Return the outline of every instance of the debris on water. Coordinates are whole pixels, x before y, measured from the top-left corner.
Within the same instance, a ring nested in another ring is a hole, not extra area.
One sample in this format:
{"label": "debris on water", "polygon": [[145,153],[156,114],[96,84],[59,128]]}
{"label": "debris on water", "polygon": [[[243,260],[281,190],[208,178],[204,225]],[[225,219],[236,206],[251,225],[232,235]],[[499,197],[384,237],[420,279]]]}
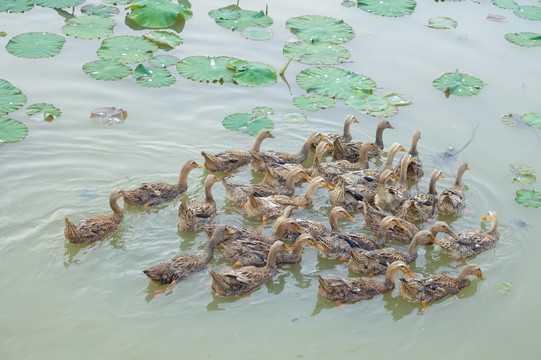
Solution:
{"label": "debris on water", "polygon": [[528,223],[521,219],[516,218],[510,220],[513,225],[522,230],[529,230],[529,229],[531,225]]}
{"label": "debris on water", "polygon": [[91,112],[90,118],[94,123],[102,125],[107,125],[122,124],[127,117],[127,111],[123,109],[118,109],[114,107],[103,107],[95,109]]}
{"label": "debris on water", "polygon": [[92,190],[88,189],[82,189],[77,195],[77,197],[85,201],[88,201],[93,199],[97,197],[97,193]]}

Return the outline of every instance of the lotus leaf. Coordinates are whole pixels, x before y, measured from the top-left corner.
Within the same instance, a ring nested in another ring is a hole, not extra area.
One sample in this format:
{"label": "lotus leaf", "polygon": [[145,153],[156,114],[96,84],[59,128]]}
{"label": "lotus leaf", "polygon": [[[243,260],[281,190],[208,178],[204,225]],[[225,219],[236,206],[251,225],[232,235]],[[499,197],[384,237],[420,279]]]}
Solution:
{"label": "lotus leaf", "polygon": [[15,87],[10,83],[6,80],[0,79],[0,114],[3,115],[7,114],[16,110],[23,106],[26,103],[27,99],[25,95],[21,93],[21,90]]}
{"label": "lotus leaf", "polygon": [[83,71],[87,74],[95,79],[100,80],[117,80],[127,76],[132,73],[132,69],[124,64],[121,63],[115,60],[97,60],[83,65]]}
{"label": "lotus leaf", "polygon": [[102,2],[114,5],[124,5],[128,4],[133,0],[102,0]]}
{"label": "lotus leaf", "polygon": [[516,191],[515,201],[519,204],[528,207],[535,207],[533,208],[541,207],[541,192],[534,190],[521,189]]}
{"label": "lotus leaf", "polygon": [[390,117],[396,115],[398,112],[398,107],[394,105],[389,105],[386,109],[379,111],[370,111],[366,113],[369,115],[375,117]]}
{"label": "lotus leaf", "polygon": [[3,145],[5,143],[20,141],[26,137],[28,133],[28,128],[24,124],[19,121],[14,120],[9,118],[0,118],[0,145]]}
{"label": "lotus leaf", "polygon": [[297,107],[304,110],[310,111],[314,111],[316,110],[329,108],[335,105],[335,100],[331,97],[324,95],[317,94],[313,93],[314,94],[302,95],[298,95],[293,98],[293,104]]}
{"label": "lotus leaf", "polygon": [[355,95],[347,98],[345,100],[346,105],[358,110],[368,112],[376,112],[383,111],[389,107],[389,104],[386,99],[380,96],[376,95],[364,95],[359,96]]}
{"label": "lotus leaf", "polygon": [[27,106],[27,113],[31,118],[32,120],[39,121],[46,121],[50,122],[62,114],[61,110],[55,107],[54,105],[45,103],[38,103]]}
{"label": "lotus leaf", "polygon": [[165,68],[169,66],[173,66],[178,64],[179,60],[177,57],[169,55],[159,55],[152,58],[148,61],[150,65],[157,67],[161,67]]}
{"label": "lotus leaf", "polygon": [[133,76],[138,84],[148,87],[162,87],[169,86],[175,83],[176,79],[166,68],[158,67],[146,67],[140,63],[133,72]]}
{"label": "lotus leaf", "polygon": [[241,131],[247,134],[254,135],[258,134],[260,130],[265,129],[274,129],[274,123],[268,117],[264,116],[254,116],[253,114],[245,113],[236,113],[227,116],[223,119],[222,124],[225,128],[236,131]]}
{"label": "lotus leaf", "polygon": [[144,34],[143,37],[155,43],[160,46],[164,47],[173,48],[183,43],[183,40],[177,35],[173,33],[165,31],[152,31],[148,34]]}
{"label": "lotus leaf", "polygon": [[497,283],[496,286],[497,290],[503,295],[507,294],[510,290],[512,286],[512,282],[499,282],[501,283]]}
{"label": "lotus leaf", "polygon": [[15,13],[23,13],[23,12],[31,10],[34,6],[34,4],[30,1],[32,0],[0,0],[0,12]]}
{"label": "lotus leaf", "polygon": [[414,0],[357,0],[357,6],[363,10],[369,13],[382,16],[393,17],[398,17],[406,15],[413,13],[417,4]]}
{"label": "lotus leaf", "polygon": [[51,8],[55,9],[70,8],[77,6],[85,2],[85,0],[33,0],[34,4],[44,7]]}
{"label": "lotus leaf", "polygon": [[216,20],[218,19],[227,20],[235,20],[241,17],[241,13],[238,11],[242,9],[239,6],[231,5],[223,8],[216,9],[209,11],[208,15],[212,18]]}
{"label": "lotus leaf", "polygon": [[347,7],[356,7],[357,5],[357,1],[355,0],[343,0],[341,4],[342,6]]}
{"label": "lotus leaf", "polygon": [[61,29],[66,35],[84,39],[96,39],[110,36],[113,32],[113,29],[116,24],[114,20],[103,16],[93,15],[75,17],[69,20],[67,25],[66,25]]}
{"label": "lotus leaf", "polygon": [[505,34],[505,39],[510,42],[516,45],[527,47],[532,47],[541,46],[541,34],[530,32],[522,32],[520,33],[509,33]]}
{"label": "lotus leaf", "polygon": [[232,82],[232,76],[235,74],[235,70],[230,69],[226,66],[231,62],[238,60],[240,60],[235,58],[222,56],[218,57],[193,56],[182,59],[177,65],[177,71],[183,76],[194,81],[207,82]]}
{"label": "lotus leaf", "polygon": [[347,49],[339,45],[325,42],[294,42],[296,43],[285,44],[283,51],[284,55],[295,60],[305,64],[316,65],[320,64],[327,65],[332,65],[339,64],[349,59],[350,53]]}
{"label": "lotus leaf", "polygon": [[521,116],[521,120],[526,124],[534,127],[541,128],[541,113],[528,113]]}
{"label": "lotus leaf", "polygon": [[60,52],[65,42],[65,38],[56,34],[44,32],[29,32],[17,35],[10,39],[6,46],[6,50],[13,55],[26,58],[43,58],[55,56]]}
{"label": "lotus leaf", "polygon": [[269,107],[263,106],[259,107],[255,107],[253,110],[252,108],[252,114],[257,115],[255,116],[266,115],[272,115],[275,113],[273,109]]}
{"label": "lotus leaf", "polygon": [[251,26],[243,29],[241,35],[248,39],[260,41],[269,40],[272,36],[272,30],[268,28],[265,28],[257,26]]}
{"label": "lotus leaf", "polygon": [[273,21],[271,18],[265,15],[263,11],[238,10],[239,16],[238,18],[232,19],[215,18],[216,23],[220,26],[234,31],[241,31],[247,27],[253,26],[266,27],[272,25]]}
{"label": "lotus leaf", "polygon": [[142,27],[153,28],[166,28],[176,23],[179,17],[183,20],[189,20],[192,16],[192,11],[186,8],[185,6],[173,3],[169,0],[137,0],[127,7],[132,12],[126,16]]}
{"label": "lotus leaf", "polygon": [[336,44],[347,42],[351,40],[355,35],[352,27],[341,20],[329,17],[314,15],[308,15],[306,16],[297,17],[287,20],[286,27],[290,29],[290,31],[300,39],[311,42],[328,42]]}
{"label": "lotus leaf", "polygon": [[457,27],[457,22],[451,18],[449,17],[433,17],[428,20],[429,24],[428,27],[439,29],[452,29]]}
{"label": "lotus leaf", "polygon": [[348,71],[333,67],[317,67],[303,70],[297,75],[296,79],[299,86],[309,92],[313,92],[327,96],[345,99],[355,94],[357,90],[363,91],[369,91],[376,88],[376,83],[370,78]]}
{"label": "lotus leaf", "polygon": [[276,70],[269,65],[256,62],[250,62],[242,60],[231,61],[227,66],[229,68],[235,70],[235,72],[232,77],[234,83],[245,86],[266,86],[274,84],[277,80]]}
{"label": "lotus leaf", "polygon": [[305,123],[307,120],[307,116],[301,113],[293,112],[290,112],[282,114],[282,119],[286,122],[290,123],[295,124]]}
{"label": "lotus leaf", "polygon": [[121,124],[124,122],[128,115],[127,111],[123,109],[118,109],[114,107],[103,107],[92,110],[90,118],[94,123],[102,125],[108,125]]}
{"label": "lotus leaf", "polygon": [[505,16],[501,15],[488,14],[486,19],[489,21],[500,23],[504,23],[508,22],[507,18]]}
{"label": "lotus leaf", "polygon": [[98,15],[108,17],[119,14],[119,10],[117,7],[111,6],[107,6],[102,4],[98,5],[92,5],[88,4],[90,5],[86,5],[81,8],[81,12],[84,14],[91,15]]}
{"label": "lotus leaf", "polygon": [[453,73],[445,73],[433,81],[433,86],[437,89],[445,92],[447,98],[451,94],[461,96],[470,96],[478,94],[484,85],[484,83],[479,79],[471,75],[459,73],[458,69]]}
{"label": "lotus leaf", "polygon": [[152,57],[152,53],[158,49],[157,45],[150,41],[141,37],[129,36],[123,35],[125,36],[117,36],[105,39],[101,45],[97,52],[98,56],[105,60],[115,60],[125,64],[141,62],[147,60]]}
{"label": "lotus leaf", "polygon": [[412,104],[411,100],[406,99],[404,95],[395,93],[391,93],[383,96],[387,101],[390,105],[400,106],[404,106]]}
{"label": "lotus leaf", "polygon": [[493,5],[503,9],[508,9],[515,10],[519,8],[520,6],[513,0],[493,0]]}
{"label": "lotus leaf", "polygon": [[525,19],[538,21],[541,20],[541,7],[535,6],[521,6],[521,7],[515,10],[514,13],[518,16]]}
{"label": "lotus leaf", "polygon": [[512,182],[517,183],[530,184],[536,181],[536,174],[533,168],[530,167],[530,166],[518,163],[510,164],[511,171],[513,175]]}

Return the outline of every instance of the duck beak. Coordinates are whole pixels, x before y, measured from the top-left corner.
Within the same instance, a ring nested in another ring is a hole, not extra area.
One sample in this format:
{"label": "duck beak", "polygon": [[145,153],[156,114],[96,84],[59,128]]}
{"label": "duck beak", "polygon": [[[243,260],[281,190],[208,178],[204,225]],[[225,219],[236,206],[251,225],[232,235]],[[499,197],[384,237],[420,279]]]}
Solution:
{"label": "duck beak", "polygon": [[216,177],[215,176],[216,182],[220,182],[222,180],[220,178]]}
{"label": "duck beak", "polygon": [[440,175],[440,178],[445,178],[445,176],[442,172]]}
{"label": "duck beak", "polygon": [[468,165],[466,169],[467,170],[471,170],[471,169]]}
{"label": "duck beak", "polygon": [[334,148],[333,147],[329,145],[328,147],[327,145],[327,149],[330,151],[334,150]]}
{"label": "duck beak", "polygon": [[376,149],[376,151],[379,153],[383,152],[381,151],[383,150],[378,147]]}
{"label": "duck beak", "polygon": [[234,235],[235,233],[236,232],[232,229],[228,228],[226,228],[226,233],[229,235]]}
{"label": "duck beak", "polygon": [[487,220],[488,219],[487,215],[484,215],[480,218],[483,220]]}
{"label": "duck beak", "polygon": [[408,267],[405,272],[405,274],[411,277],[412,278],[416,278],[416,275],[412,273],[410,269]]}
{"label": "duck beak", "polygon": [[327,182],[326,181],[324,187],[328,188],[329,190],[333,190],[333,186]]}
{"label": "duck beak", "polygon": [[453,239],[457,240],[459,238],[458,235],[457,235],[452,231],[451,231],[447,234],[450,235]]}
{"label": "duck beak", "polygon": [[292,252],[292,248],[286,245],[285,248],[286,251],[291,252]]}
{"label": "duck beak", "polygon": [[351,223],[356,223],[356,219],[354,218],[348,213],[344,218],[348,221],[353,222]]}
{"label": "duck beak", "polygon": [[197,163],[195,163],[194,166],[196,168],[202,168],[202,166]]}
{"label": "duck beak", "polygon": [[325,251],[325,248],[315,240],[312,242],[312,246],[319,250],[320,251]]}
{"label": "duck beak", "polygon": [[269,132],[269,138],[273,138],[273,139],[276,137]]}
{"label": "duck beak", "polygon": [[311,181],[314,179],[306,173],[303,173],[302,176],[305,180],[310,181]]}
{"label": "duck beak", "polygon": [[402,146],[400,146],[399,151],[404,152],[406,152],[408,150]]}
{"label": "duck beak", "polygon": [[320,140],[325,141],[329,140],[327,136],[321,135],[320,136]]}
{"label": "duck beak", "polygon": [[477,276],[480,280],[484,281],[485,279],[483,276],[482,272],[480,270],[477,272]]}

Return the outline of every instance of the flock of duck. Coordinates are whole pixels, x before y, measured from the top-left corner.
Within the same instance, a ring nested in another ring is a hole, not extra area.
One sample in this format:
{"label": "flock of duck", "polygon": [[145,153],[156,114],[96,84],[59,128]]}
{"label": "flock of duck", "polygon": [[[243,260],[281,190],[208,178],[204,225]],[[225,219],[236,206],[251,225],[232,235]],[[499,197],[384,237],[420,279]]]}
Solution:
{"label": "flock of duck", "polygon": [[[392,127],[388,120],[382,120],[377,125],[375,141],[356,142],[351,139],[350,126],[359,121],[349,114],[344,121],[343,134],[323,134],[316,132],[309,135],[298,154],[260,151],[263,140],[274,137],[268,129],[260,131],[251,150],[247,152],[232,150],[214,154],[203,151],[204,167],[212,172],[229,174],[242,166],[251,165],[253,171],[264,172],[264,179],[259,184],[236,184],[209,173],[204,182],[205,198],[192,204],[181,203],[178,210],[178,230],[186,231],[206,230],[209,239],[204,249],[195,254],[185,254],[148,268],[144,272],[152,281],[160,285],[173,284],[204,268],[212,260],[215,248],[218,244],[224,256],[233,263],[229,270],[221,273],[210,270],[213,291],[220,296],[237,296],[249,293],[274,277],[279,265],[300,263],[304,246],[314,246],[325,257],[347,262],[352,272],[369,276],[324,278],[318,275],[319,294],[329,300],[339,303],[368,299],[395,288],[395,275],[405,273],[409,278],[400,277],[399,294],[408,302],[420,302],[424,309],[427,302],[433,302],[455,293],[470,283],[470,274],[484,280],[480,267],[475,264],[464,265],[456,278],[442,273],[416,277],[407,265],[417,259],[419,246],[437,244],[443,253],[454,259],[470,258],[495,246],[499,238],[497,214],[491,210],[481,218],[492,222],[489,231],[476,230],[455,234],[446,222],[436,220],[428,230],[419,230],[418,225],[428,221],[437,213],[459,216],[465,206],[463,175],[469,168],[466,162],[459,163],[454,184],[437,195],[436,182],[444,175],[438,168],[432,172],[427,193],[410,193],[409,186],[423,177],[424,173],[416,146],[422,134],[418,130],[413,133],[409,151],[396,142],[390,146],[383,169],[369,169],[369,159],[381,155],[383,148],[383,131]],[[97,241],[116,230],[123,218],[123,210],[117,202],[121,197],[130,206],[156,206],[173,199],[186,190],[189,171],[202,167],[190,159],[182,167],[177,185],[162,182],[144,183],[132,190],[113,189],[109,195],[113,214],[92,216],[75,225],[66,218],[64,234],[68,242],[79,244]],[[256,229],[213,224],[217,209],[211,188],[217,182],[224,184],[226,201],[241,205],[245,216],[262,220],[275,219],[273,236],[269,236]],[[330,189],[329,229],[322,223],[312,220],[291,218],[291,214],[312,204],[314,192],[323,187]],[[365,227],[374,231],[373,236],[352,232],[341,232],[337,219],[357,222],[351,214],[363,214]],[[410,246],[406,252],[386,245],[386,239],[394,239]],[[303,196],[294,197],[295,187],[303,181],[310,181]],[[307,168],[302,165],[310,151],[314,151],[313,165]],[[397,152],[406,152],[397,165],[392,166]],[[333,161],[324,161],[322,156],[331,154]],[[447,238],[435,238],[439,232],[447,234]],[[382,280],[376,279],[375,274],[385,274]],[[286,243],[292,242],[292,250]]]}

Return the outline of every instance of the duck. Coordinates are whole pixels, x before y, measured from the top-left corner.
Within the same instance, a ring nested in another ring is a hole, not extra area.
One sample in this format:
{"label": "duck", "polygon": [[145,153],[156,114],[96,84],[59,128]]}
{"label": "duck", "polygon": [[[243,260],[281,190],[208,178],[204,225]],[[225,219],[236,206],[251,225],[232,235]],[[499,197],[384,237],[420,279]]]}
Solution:
{"label": "duck", "polygon": [[165,285],[182,280],[194,273],[203,270],[213,257],[216,245],[223,241],[231,238],[235,233],[235,231],[221,224],[214,232],[204,248],[195,254],[184,254],[153,266],[143,271],[146,276],[153,282],[159,285]]}
{"label": "duck", "polygon": [[[411,146],[407,154],[411,155],[414,161],[409,164],[407,170],[407,181],[419,181],[423,177],[424,173],[422,162],[419,156],[417,148],[418,141],[421,139],[421,133],[419,130],[415,130],[412,135],[412,141]],[[400,173],[401,164],[400,163],[396,169],[396,173]]]}
{"label": "duck", "polygon": [[[357,223],[354,217],[342,207],[336,206],[331,209],[328,215],[329,223],[331,227],[330,232],[323,223],[314,220],[306,219],[297,219],[297,222],[304,233],[308,233],[314,237],[322,236],[326,236],[330,234],[336,234],[340,232],[340,228],[338,226],[338,219],[342,218],[353,223]],[[283,239],[288,240],[294,240],[300,236],[301,232],[296,232],[289,230],[284,234]]]}
{"label": "duck", "polygon": [[312,246],[321,251],[323,250],[323,247],[317,242],[313,236],[309,234],[303,233],[294,242],[291,254],[285,253],[280,253],[276,261],[278,265],[285,265],[296,264],[300,263],[302,259],[302,255],[304,248]]}
{"label": "duck", "polygon": [[234,150],[229,150],[216,154],[212,154],[205,151],[201,151],[201,155],[205,158],[204,167],[211,172],[219,172],[226,173],[231,172],[245,165],[249,164],[252,158],[252,153],[259,153],[262,142],[268,138],[275,138],[268,129],[262,129],[257,135],[253,146],[251,152],[245,152]]}
{"label": "duck", "polygon": [[441,232],[449,235],[454,239],[458,239],[458,235],[455,234],[447,223],[443,221],[436,221],[429,229],[429,230],[433,235],[436,240],[434,240],[434,244],[435,243],[439,240],[436,239],[437,234]]}
{"label": "duck", "polygon": [[374,191],[368,187],[361,184],[350,186],[347,185],[343,177],[339,177],[336,185],[330,193],[329,198],[330,203],[333,207],[340,206],[344,208],[349,212],[356,213],[360,211],[361,207],[361,200],[365,199],[369,201],[372,201],[374,197]]}
{"label": "duck", "polygon": [[375,195],[374,200],[375,205],[380,209],[387,212],[398,212],[398,210],[408,198],[408,189],[407,170],[414,159],[410,154],[405,154],[401,160],[400,173],[400,177],[398,183],[394,186],[385,187],[383,186],[378,187],[378,190]]}
{"label": "duck", "polygon": [[469,231],[459,234],[457,239],[437,239],[436,242],[440,247],[442,252],[454,259],[462,259],[472,257],[482,252],[486,251],[495,247],[497,242],[499,239],[498,222],[498,218],[495,211],[488,211],[488,213],[482,216],[481,219],[491,221],[491,228],[487,231],[477,230]]}
{"label": "duck", "polygon": [[359,122],[356,118],[356,117],[351,114],[349,114],[344,118],[343,132],[340,136],[340,134],[332,133],[328,133],[324,134],[331,142],[335,140],[334,139],[338,138],[342,141],[347,143],[351,141],[352,140],[352,136],[350,131],[351,125],[351,124],[355,123],[359,123]]}
{"label": "duck", "polygon": [[67,241],[74,244],[81,244],[98,241],[117,229],[124,216],[123,210],[116,201],[121,198],[122,198],[124,194],[123,189],[115,188],[110,192],[109,201],[110,206],[113,211],[111,214],[105,215],[95,215],[81,221],[76,224],[70,222],[66,216],[65,221],[65,225],[64,234]]}
{"label": "duck", "polygon": [[418,257],[418,248],[422,245],[432,244],[435,239],[433,234],[428,230],[420,230],[413,238],[410,244],[407,252],[400,251],[392,247],[388,247],[369,251],[364,251],[358,248],[354,248],[350,249],[350,255],[348,264],[350,271],[361,274],[370,274],[370,275],[382,273],[385,271],[390,264],[396,261],[402,261],[408,265]]}
{"label": "duck", "polygon": [[[392,231],[388,231],[387,237],[401,241],[405,243],[410,243],[413,237],[419,230],[415,224],[400,218],[397,218],[398,225],[393,228]],[[370,203],[365,200],[361,201],[363,205],[364,225],[368,228],[376,232],[382,219],[392,214],[375,208]]]}
{"label": "duck", "polygon": [[205,197],[202,201],[196,202],[188,206],[183,201],[180,205],[178,211],[178,218],[177,226],[180,231],[194,231],[200,229],[202,224],[209,223],[213,220],[217,213],[216,203],[213,197],[211,189],[215,183],[222,180],[213,174],[208,174],[204,183]]}
{"label": "duck", "polygon": [[219,274],[212,270],[208,271],[212,278],[211,288],[217,295],[225,297],[232,296],[239,296],[247,294],[253,291],[273,278],[277,273],[277,268],[276,261],[279,254],[285,250],[285,244],[281,241],[276,241],[271,247],[267,258],[266,265],[262,267],[246,266],[238,269],[230,270],[224,273]]}
{"label": "duck", "polygon": [[399,216],[404,219],[413,223],[422,223],[428,221],[434,214],[436,210],[437,198],[436,182],[441,178],[445,178],[441,169],[434,169],[431,175],[429,186],[428,193],[422,193],[418,192],[406,200],[403,204],[399,212]]}
{"label": "duck", "polygon": [[370,278],[365,277],[347,278],[337,277],[333,279],[325,279],[318,275],[319,286],[318,293],[328,300],[340,303],[349,303],[361,300],[367,300],[372,298],[376,295],[387,292],[395,288],[394,277],[401,272],[415,279],[415,276],[404,262],[400,261],[394,261],[387,269],[385,273],[385,277],[383,282]]}
{"label": "duck", "polygon": [[142,183],[139,187],[131,190],[125,190],[123,195],[124,203],[133,206],[156,206],[173,199],[188,189],[187,181],[189,173],[196,168],[200,168],[202,167],[193,160],[188,160],[182,166],[177,184],[170,184],[163,182]]}
{"label": "duck", "polygon": [[477,264],[467,264],[460,271],[457,278],[441,273],[409,279],[400,278],[401,284],[398,291],[401,296],[408,302],[421,303],[424,310],[426,310],[426,303],[437,301],[451,295],[457,293],[463,288],[471,284],[471,280],[467,277],[471,275],[477,276],[480,280],[484,280],[482,272],[480,268]]}
{"label": "duck", "polygon": [[445,215],[460,215],[462,211],[465,207],[465,198],[463,180],[463,175],[466,170],[470,170],[470,168],[466,162],[463,161],[458,164],[456,176],[454,184],[450,187],[442,191],[442,192],[438,198],[437,203],[438,212]]}

